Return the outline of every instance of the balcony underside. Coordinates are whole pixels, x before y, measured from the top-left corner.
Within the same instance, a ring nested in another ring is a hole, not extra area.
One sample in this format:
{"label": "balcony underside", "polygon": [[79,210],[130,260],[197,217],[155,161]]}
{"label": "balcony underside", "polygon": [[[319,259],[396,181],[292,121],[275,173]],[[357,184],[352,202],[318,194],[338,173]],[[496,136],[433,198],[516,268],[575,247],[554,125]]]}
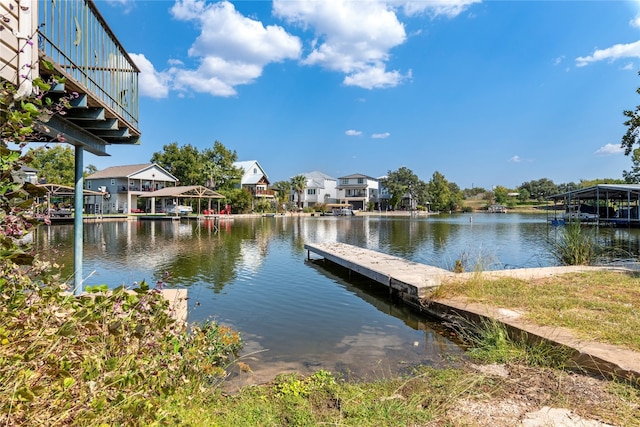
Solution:
{"label": "balcony underside", "polygon": [[52,75],[63,76],[67,80],[62,84],[58,84],[49,92],[49,96],[54,102],[64,97],[72,97],[69,101],[71,108],[65,109],[63,115],[57,114],[47,121],[40,124],[36,129],[41,135],[40,141],[53,141],[62,136],[67,143],[81,146],[87,151],[100,156],[107,156],[106,146],[113,144],[140,144],[140,131],[125,120],[92,93],[70,77],[61,68],[54,68],[50,75],[44,74],[44,67],[41,67],[42,77],[45,81]]}

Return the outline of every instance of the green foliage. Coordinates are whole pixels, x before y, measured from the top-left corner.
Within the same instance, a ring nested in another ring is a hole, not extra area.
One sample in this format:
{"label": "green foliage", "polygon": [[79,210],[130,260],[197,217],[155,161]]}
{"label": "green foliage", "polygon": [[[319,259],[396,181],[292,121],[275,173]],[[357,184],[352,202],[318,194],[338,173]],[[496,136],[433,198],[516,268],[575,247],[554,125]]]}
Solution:
{"label": "green foliage", "polygon": [[0,348],[0,394],[7,397],[0,404],[0,412],[11,425],[66,425],[72,422],[82,425],[106,423],[110,425],[148,425],[167,417],[162,408],[163,399],[177,390],[186,381],[197,382],[203,387],[216,385],[226,374],[224,370],[241,344],[238,334],[217,323],[194,325],[189,335],[170,315],[168,303],[159,290],[149,290],[146,284],[128,291],[122,287],[103,293],[100,287],[81,297],[74,297],[64,292],[60,286],[31,286],[30,293],[18,292],[21,286],[14,282],[5,281],[0,288],[0,292],[8,301],[0,325],[3,344]]}
{"label": "green foliage", "polygon": [[302,194],[306,186],[307,178],[303,175],[298,175],[291,178],[291,188],[297,195],[297,202],[298,208],[302,208]]}
{"label": "green foliage", "polygon": [[232,209],[234,213],[248,213],[251,209],[253,198],[250,192],[245,189],[241,189],[235,188],[233,189],[220,190],[220,194],[225,195],[225,203],[232,204]]}
{"label": "green foliage", "polygon": [[526,333],[522,333],[517,336],[511,336],[505,325],[493,320],[485,320],[476,325],[464,322],[465,326],[459,331],[459,335],[470,347],[468,352],[472,357],[485,363],[522,363],[530,366],[562,368],[566,367],[571,355],[570,350],[562,347],[535,340],[529,340]]}
{"label": "green foliage", "polygon": [[254,211],[259,213],[272,212],[273,212],[275,208],[272,203],[268,200],[264,199],[263,199],[256,201],[254,204]]}
{"label": "green foliage", "polygon": [[437,171],[436,171],[427,185],[431,204],[431,209],[434,211],[446,211],[458,209],[462,207],[463,194],[457,185],[446,180],[443,174]]}
{"label": "green foliage", "polygon": [[538,180],[534,180],[522,183],[518,189],[519,192],[525,189],[529,192],[531,198],[535,199],[541,202],[545,200],[546,197],[559,193],[558,187],[553,181],[546,178],[542,178]]}
{"label": "green foliage", "polygon": [[551,250],[551,254],[563,265],[589,265],[593,264],[597,257],[603,250],[597,245],[594,230],[583,225],[578,221],[570,221],[565,226],[560,229],[560,234],[556,239],[548,241]]}
{"label": "green foliage", "polygon": [[27,154],[32,158],[28,165],[38,171],[38,177],[48,183],[73,186],[75,181],[75,168],[74,151],[69,145],[55,144],[56,145],[42,147],[30,150]]}
{"label": "green foliage", "polygon": [[163,151],[152,153],[151,162],[158,164],[178,179],[180,185],[202,185],[205,181],[204,176],[204,164],[198,148],[188,144],[179,147],[177,142],[173,142],[163,146]]}
{"label": "green foliage", "polygon": [[158,164],[177,178],[180,185],[203,185],[210,188],[221,189],[230,189],[241,177],[242,171],[232,165],[237,159],[237,152],[229,150],[219,141],[215,141],[213,147],[201,151],[196,147],[189,144],[179,146],[176,141],[163,146],[163,151],[153,153],[151,161]]}
{"label": "green foliage", "polygon": [[122,425],[141,426],[167,424],[168,416],[163,408],[166,398],[188,382],[202,388],[214,385],[242,344],[236,332],[214,323],[193,326],[191,335],[170,314],[168,302],[158,289],[150,290],[145,282],[130,291],[120,287],[109,292],[105,285],[91,286],[83,296],[74,296],[65,291],[66,286],[55,273],[57,266],[41,262],[24,246],[22,238],[32,229],[34,223],[27,214],[37,190],[33,185],[16,183],[11,173],[32,159],[7,146],[23,140],[11,140],[14,130],[27,127],[24,114],[35,116],[48,112],[38,109],[38,102],[22,101],[18,110],[12,98],[3,92],[0,107],[3,117],[0,152],[0,311],[0,404],[0,425]]}
{"label": "green foliage", "polygon": [[239,181],[243,173],[241,169],[234,166],[234,164],[237,160],[237,153],[228,149],[219,141],[215,141],[213,147],[205,149],[202,153],[204,168],[203,170],[206,180],[205,186],[217,189],[226,189],[231,188],[235,183]]}
{"label": "green foliage", "polygon": [[630,171],[624,170],[623,175],[625,183],[635,184],[640,182],[640,147],[633,150],[631,158],[632,158],[632,167]]}
{"label": "green foliage", "polygon": [[477,196],[487,192],[487,190],[481,187],[473,187],[469,189],[467,188],[463,190],[463,196],[466,198]]}
{"label": "green foliage", "polygon": [[[625,155],[629,155],[633,151],[634,147],[638,142],[638,138],[640,134],[640,106],[637,106],[635,110],[625,110],[623,113],[627,120],[623,123],[628,128],[622,138],[621,145],[625,150]],[[636,93],[640,94],[640,88],[636,89]]]}
{"label": "green foliage", "polygon": [[496,203],[499,204],[506,204],[508,197],[509,190],[505,187],[503,186],[496,186],[493,191],[494,193],[494,198]]}

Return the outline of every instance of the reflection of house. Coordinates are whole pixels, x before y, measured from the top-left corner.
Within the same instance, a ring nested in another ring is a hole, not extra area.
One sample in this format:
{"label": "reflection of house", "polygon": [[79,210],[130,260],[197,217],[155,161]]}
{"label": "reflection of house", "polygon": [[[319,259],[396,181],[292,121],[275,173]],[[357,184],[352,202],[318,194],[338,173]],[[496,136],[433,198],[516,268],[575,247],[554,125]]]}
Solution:
{"label": "reflection of house", "polygon": [[242,170],[242,175],[239,187],[247,190],[252,194],[254,198],[274,198],[275,192],[269,189],[269,181],[266,173],[256,160],[247,161],[235,162],[233,166]]}
{"label": "reflection of house", "polygon": [[[311,207],[317,204],[337,203],[336,179],[318,171],[314,171],[300,174],[306,178],[306,185],[304,190],[301,195],[302,202],[301,207]],[[298,204],[298,194],[294,191],[292,191],[292,201]]]}
{"label": "reflection of house", "polygon": [[[105,201],[94,200],[96,213],[103,207],[103,213],[126,213],[139,210],[154,213],[167,207],[159,205],[160,201],[152,197],[147,200],[138,197],[166,187],[174,187],[178,179],[156,164],[139,164],[137,165],[130,165],[110,167],[88,176],[85,181],[85,189],[105,192]],[[142,205],[137,204],[139,200]]]}
{"label": "reflection of house", "polygon": [[378,190],[379,184],[378,179],[361,174],[353,174],[347,176],[339,177],[338,180],[337,191],[338,189],[337,197],[340,203],[349,203],[353,205],[353,209],[360,210],[368,210],[368,203],[378,203]]}

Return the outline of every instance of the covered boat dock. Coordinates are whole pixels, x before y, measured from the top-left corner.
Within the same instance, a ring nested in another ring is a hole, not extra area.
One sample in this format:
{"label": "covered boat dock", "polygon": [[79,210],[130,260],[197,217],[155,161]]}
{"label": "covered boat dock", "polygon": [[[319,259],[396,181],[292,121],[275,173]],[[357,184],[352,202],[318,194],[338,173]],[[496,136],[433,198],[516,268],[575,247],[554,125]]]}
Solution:
{"label": "covered boat dock", "polygon": [[[156,201],[157,200],[163,201],[160,205],[162,210],[166,212],[171,207],[177,205],[179,199],[196,199],[198,203],[197,206],[197,213],[200,214],[201,210],[201,199],[207,199],[210,206],[210,201],[213,199],[223,200],[224,196],[206,187],[198,185],[193,185],[191,186],[186,186],[166,187],[152,192],[148,194],[138,196],[151,198],[152,213],[155,213]],[[212,208],[208,205],[209,210]],[[174,213],[178,213],[177,209]]]}
{"label": "covered boat dock", "polygon": [[610,225],[622,227],[640,227],[640,184],[600,184],[590,187],[578,189],[547,197],[548,201],[553,202],[553,206],[548,206],[548,216],[553,213],[554,217],[551,221],[577,220],[591,222],[597,225]]}

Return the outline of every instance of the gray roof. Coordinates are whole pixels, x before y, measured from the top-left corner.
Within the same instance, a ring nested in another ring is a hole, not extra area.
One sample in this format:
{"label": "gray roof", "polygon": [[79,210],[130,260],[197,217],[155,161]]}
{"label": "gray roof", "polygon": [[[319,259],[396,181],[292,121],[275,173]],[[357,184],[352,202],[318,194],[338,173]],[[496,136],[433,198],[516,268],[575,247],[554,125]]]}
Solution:
{"label": "gray roof", "polygon": [[337,179],[363,178],[369,179],[374,181],[378,181],[378,179],[370,176],[358,173],[349,175],[346,176],[342,176]]}
{"label": "gray roof", "polygon": [[558,194],[547,197],[550,200],[558,200],[568,198],[596,199],[597,198],[603,199],[626,198],[628,194],[629,196],[634,195],[635,201],[640,195],[640,184],[599,184],[594,186],[570,191],[565,193]]}
{"label": "gray roof", "polygon": [[150,167],[154,165],[153,163],[147,163],[145,164],[126,165],[120,166],[115,166],[106,168],[102,170],[98,171],[93,174],[88,176],[87,179],[119,178],[125,178]]}
{"label": "gray roof", "polygon": [[336,181],[336,179],[319,171],[313,171],[311,172],[302,173],[301,175],[307,178],[307,188],[324,188],[324,180],[331,180]]}
{"label": "gray roof", "polygon": [[167,187],[138,196],[141,197],[173,197],[196,198],[218,198],[216,199],[224,198],[224,196],[214,191],[203,186],[193,185],[191,186],[185,186]]}

